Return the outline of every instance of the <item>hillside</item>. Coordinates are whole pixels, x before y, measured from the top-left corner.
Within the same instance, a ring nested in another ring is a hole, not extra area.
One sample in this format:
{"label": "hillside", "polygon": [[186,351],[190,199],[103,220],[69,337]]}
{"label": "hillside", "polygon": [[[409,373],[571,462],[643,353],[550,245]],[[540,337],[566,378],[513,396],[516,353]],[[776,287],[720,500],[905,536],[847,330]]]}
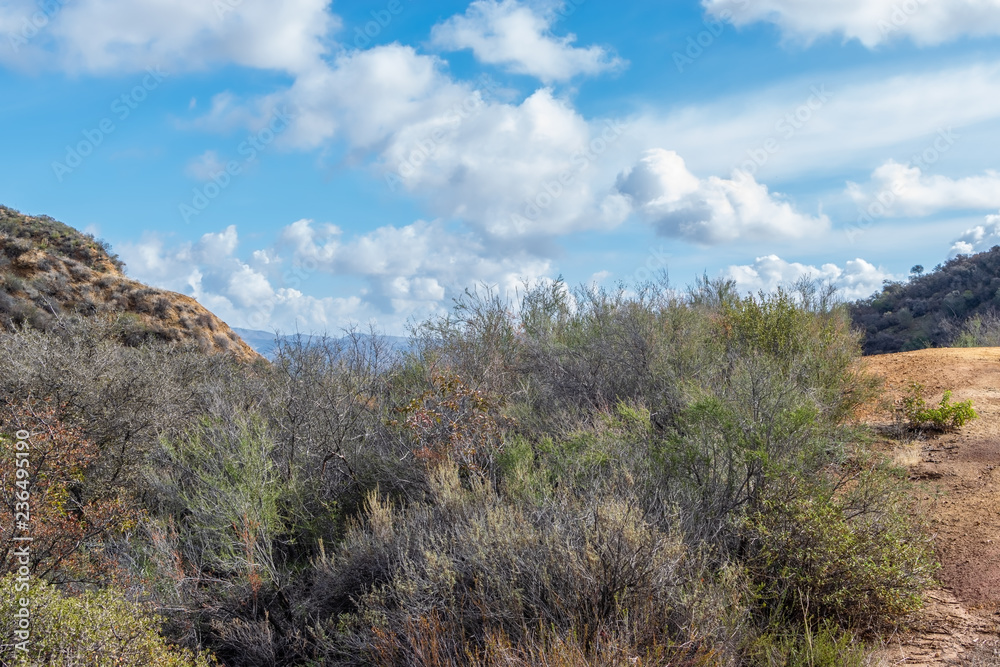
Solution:
{"label": "hillside", "polygon": [[204,351],[232,354],[243,361],[260,358],[231,328],[192,298],[181,294],[150,287],[124,276],[122,263],[103,243],[47,216],[27,216],[6,207],[0,207],[0,329],[9,329],[25,324],[44,331],[58,325],[62,318],[75,317],[115,317],[121,342],[133,346],[148,342],[195,344]]}
{"label": "hillside", "polygon": [[[981,417],[954,433],[909,435],[903,439],[887,438],[883,443],[887,453],[908,470],[920,509],[928,520],[942,568],[938,576],[942,588],[928,593],[929,606],[914,619],[914,632],[901,638],[902,646],[889,652],[896,665],[901,654],[907,659],[903,664],[945,665],[956,664],[997,664],[989,642],[995,642],[1000,618],[1000,494],[1000,389],[1000,348],[969,348],[924,350],[867,358],[865,364],[868,370],[886,379],[889,397],[898,397],[912,381],[926,385],[929,403],[938,401],[945,390],[954,390],[954,401],[971,399]],[[874,422],[873,426],[889,427],[889,423]],[[983,661],[969,662],[975,656]]]}
{"label": "hillside", "polygon": [[924,275],[921,270],[913,274],[908,282],[888,282],[876,295],[850,305],[853,322],[865,332],[864,354],[880,354],[952,345],[961,332],[963,325],[977,316],[989,317],[1000,308],[1000,245],[986,252],[956,257]]}

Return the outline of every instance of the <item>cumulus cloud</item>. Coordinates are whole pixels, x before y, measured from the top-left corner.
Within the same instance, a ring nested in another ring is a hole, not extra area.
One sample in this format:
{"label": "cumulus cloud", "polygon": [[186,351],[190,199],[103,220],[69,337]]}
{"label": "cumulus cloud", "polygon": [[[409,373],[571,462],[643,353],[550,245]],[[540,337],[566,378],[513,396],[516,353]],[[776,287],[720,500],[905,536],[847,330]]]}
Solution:
{"label": "cumulus cloud", "polygon": [[[497,85],[487,80],[469,82],[453,79],[442,59],[399,44],[328,53],[326,37],[339,22],[324,0],[294,0],[277,9],[259,0],[209,2],[141,0],[109,17],[109,0],[83,0],[65,5],[31,47],[51,65],[97,73],[134,69],[152,60],[171,68],[210,66],[225,63],[290,72],[290,85],[250,99],[226,91],[216,95],[194,126],[222,132],[258,128],[278,110],[292,109],[294,121],[276,140],[282,147],[309,150],[346,146],[350,160],[363,160],[390,189],[423,198],[432,214],[458,221],[464,228],[447,234],[428,222],[382,229],[351,239],[324,229],[320,235],[328,252],[333,241],[346,249],[321,266],[331,275],[360,277],[368,284],[358,303],[359,312],[400,313],[416,304],[437,304],[451,286],[482,280],[513,287],[521,278],[546,275],[551,247],[545,239],[575,230],[614,227],[629,213],[626,201],[610,187],[620,166],[610,161],[624,126],[585,119],[566,101],[544,88],[518,102],[494,93]],[[199,250],[208,240],[168,248],[162,239],[149,239],[130,248],[133,269],[143,266],[144,278],[213,300],[223,309],[263,299],[302,303],[274,277],[283,270],[281,249],[261,248],[244,262],[233,255],[215,254],[215,264],[200,259]],[[571,37],[555,37],[549,32],[552,16],[542,18],[515,3],[484,3],[478,7],[498,22],[486,40],[515,38],[527,24],[547,59],[540,76],[559,79],[606,69],[614,59],[600,48],[574,48]],[[187,174],[204,181],[222,168],[221,156],[207,151],[187,165]],[[308,303],[309,318],[322,321],[322,303]],[[415,267],[410,257],[421,253],[428,259]]]}
{"label": "cumulus cloud", "polygon": [[161,235],[148,235],[139,242],[121,244],[118,251],[128,265],[130,275],[143,282],[191,296],[231,325],[267,330],[278,327],[289,332],[299,326],[312,330],[320,330],[336,325],[329,320],[342,316],[348,317],[357,310],[359,299],[313,298],[293,288],[273,284],[282,282],[282,274],[268,260],[267,253],[254,252],[250,261],[245,262],[237,256],[238,236],[236,226],[230,226],[221,232],[204,234],[198,241],[169,245]]}
{"label": "cumulus cloud", "polygon": [[[347,236],[338,226],[301,219],[283,228],[272,247],[254,249],[246,260],[240,257],[236,226],[204,235],[197,241],[169,245],[162,236],[151,235],[134,244],[123,244],[119,251],[136,279],[194,297],[232,325],[265,330],[335,331],[358,323],[375,322],[389,333],[404,333],[407,321],[445,313],[452,297],[471,284],[484,283],[496,286],[501,293],[513,295],[525,280],[532,282],[547,280],[552,268],[548,261],[521,252],[491,259],[474,237],[454,233],[439,223],[420,221],[401,227],[387,226],[359,235]],[[338,297],[313,295],[334,289],[342,294]]]}
{"label": "cumulus cloud", "polygon": [[[210,64],[235,64],[250,67],[299,73],[316,67],[326,50],[326,36],[339,25],[339,19],[327,10],[328,0],[292,0],[276,3],[265,0],[136,0],[125,3],[114,0],[80,0],[45,3],[46,10],[39,12],[39,4],[30,0],[13,0],[0,7],[0,26],[13,26],[14,37],[32,35],[17,42],[18,49],[0,49],[0,57],[10,64],[100,73],[142,70],[149,67],[200,69]],[[25,24],[39,26],[36,31],[25,33]]]}
{"label": "cumulus cloud", "polygon": [[207,233],[203,235],[198,243],[193,246],[193,255],[199,262],[207,263],[222,261],[234,254],[238,246],[238,233],[235,225],[229,225],[224,231],[217,233]]}
{"label": "cumulus cloud", "polygon": [[372,167],[390,192],[404,192],[422,198],[433,215],[460,219],[478,234],[492,238],[525,241],[586,229],[609,229],[623,221],[629,210],[624,198],[612,189],[614,178],[625,162],[621,139],[628,130],[627,124],[611,120],[586,120],[569,102],[543,87],[517,103],[498,99],[498,84],[485,77],[471,82],[452,80],[438,58],[417,53],[413,48],[394,44],[357,52],[344,52],[324,67],[297,78],[289,88],[254,100],[242,100],[230,95],[216,96],[211,111],[200,122],[207,127],[223,129],[252,124],[277,109],[294,108],[295,121],[277,140],[303,150],[324,147],[342,140],[353,154],[373,155]]}
{"label": "cumulus cloud", "polygon": [[518,104],[478,102],[467,115],[447,112],[401,129],[384,148],[382,164],[388,187],[423,194],[438,214],[460,218],[479,232],[490,237],[505,239],[552,236],[590,228],[612,228],[628,215],[624,199],[610,188],[613,172],[607,168],[615,163],[620,138],[627,129],[622,123],[590,123],[548,89],[541,89]]}
{"label": "cumulus cloud", "polygon": [[[300,148],[316,148],[336,137],[346,139],[352,147],[367,149],[376,148],[403,128],[446,112],[475,92],[470,85],[455,82],[443,72],[444,63],[436,57],[419,54],[410,46],[392,44],[361,51],[342,52],[329,63],[298,77],[290,88],[256,100],[262,111],[257,115],[267,115],[268,110],[280,106],[291,106],[297,110],[297,119],[289,134],[292,143]],[[237,111],[247,102],[226,97],[212,113],[218,116]]]}
{"label": "cumulus cloud", "polygon": [[598,46],[574,47],[575,35],[556,37],[550,31],[557,14],[553,12],[543,15],[516,0],[475,0],[464,15],[454,16],[432,29],[432,44],[446,50],[471,49],[480,62],[504,67],[512,72],[534,76],[547,83],[567,80],[578,75],[591,75],[624,67],[624,62],[606,49]]}
{"label": "cumulus cloud", "polygon": [[[969,140],[979,144],[995,142],[1000,111],[1000,60],[984,60],[956,67],[913,69],[890,76],[849,71],[825,73],[819,84],[796,79],[674,109],[667,113],[646,112],[632,119],[627,141],[635,152],[656,146],[668,146],[684,157],[695,172],[726,174],[739,167],[751,173],[747,159],[762,163],[755,175],[760,180],[772,179],[793,180],[836,176],[864,165],[880,164],[889,154],[915,165],[935,163],[946,151],[966,152],[975,148]],[[798,114],[814,95],[813,87],[828,91],[828,98],[819,109],[797,118]]]}
{"label": "cumulus cloud", "polygon": [[895,278],[892,274],[860,258],[845,262],[843,267],[830,263],[818,267],[787,261],[775,255],[757,258],[752,265],[731,265],[724,273],[725,277],[734,280],[741,291],[754,292],[761,290],[769,292],[780,286],[790,286],[800,279],[806,277],[835,285],[838,289],[838,295],[847,300],[866,298],[880,289],[884,280],[891,280]]}
{"label": "cumulus cloud", "polygon": [[332,225],[315,225],[311,220],[301,220],[283,229],[279,243],[293,251],[293,262],[314,266],[320,271],[334,275],[365,276],[369,285],[368,300],[388,312],[405,312],[418,309],[438,308],[445,298],[472,284],[482,282],[495,285],[504,292],[514,293],[524,280],[532,282],[545,278],[551,271],[550,262],[521,251],[498,254],[487,252],[481,241],[468,234],[457,234],[438,222],[419,221],[402,227],[385,226],[356,237],[345,239],[342,230]]}
{"label": "cumulus cloud", "polygon": [[225,171],[225,164],[219,157],[215,150],[209,150],[190,161],[185,170],[186,174],[200,181],[209,181],[221,172]]}
{"label": "cumulus cloud", "polygon": [[662,235],[710,245],[745,240],[800,238],[816,234],[829,227],[831,221],[824,215],[814,217],[797,212],[790,203],[784,201],[750,176],[744,174],[731,180],[712,176],[702,180],[689,171],[683,159],[673,151],[654,149],[646,152],[632,168],[618,177],[617,190],[628,197],[634,209]]}
{"label": "cumulus cloud", "polygon": [[939,175],[925,175],[919,167],[906,165],[890,160],[873,171],[870,182],[863,184],[848,182],[847,193],[859,207],[866,208],[878,202],[882,204],[885,216],[926,216],[940,211],[962,209],[989,209],[1000,208],[1000,173],[990,170],[983,175],[954,179]]}
{"label": "cumulus cloud", "polygon": [[949,253],[949,257],[954,257],[958,255],[978,253],[988,250],[995,246],[1000,245],[1000,215],[988,215],[985,220],[985,224],[976,226],[968,230],[954,241]]}
{"label": "cumulus cloud", "polygon": [[137,279],[170,290],[188,294],[197,289],[205,278],[204,271],[212,272],[221,268],[226,272],[239,263],[235,256],[239,241],[236,225],[231,225],[220,232],[205,233],[197,242],[184,242],[168,248],[166,239],[157,234],[147,234],[140,242],[119,244],[116,249],[125,261],[130,275]]}
{"label": "cumulus cloud", "polygon": [[[445,61],[396,43],[363,50],[331,49],[327,37],[341,23],[324,0],[291,0],[278,7],[263,0],[138,0],[126,7],[108,0],[79,0],[61,5],[20,55],[72,70],[107,73],[144,68],[152,62],[168,70],[230,64],[286,71],[292,75],[288,86],[250,99],[225,91],[214,96],[207,112],[188,125],[211,131],[258,130],[282,110],[295,119],[276,139],[277,147],[305,150],[324,149],[338,143],[349,150],[348,160],[369,164],[390,190],[424,198],[430,214],[461,220],[481,236],[538,246],[536,239],[584,229],[612,228],[629,213],[623,197],[612,190],[613,177],[623,165],[612,162],[623,125],[584,119],[569,102],[543,88],[519,102],[498,100],[497,85],[489,80],[459,81],[448,74]],[[528,69],[547,81],[605,70],[620,63],[601,47],[576,48],[572,36],[556,36],[550,31],[557,16],[510,0],[478,0],[466,12],[436,26],[436,39],[464,44],[484,58],[498,58],[507,66]],[[220,156],[208,151],[187,166],[187,174],[204,181],[222,168]],[[1,19],[32,12],[32,0],[15,0],[0,9]]]}
{"label": "cumulus cloud", "polygon": [[1000,4],[995,0],[840,0],[836,2],[803,2],[799,0],[701,0],[710,15],[730,20],[737,26],[763,21],[775,23],[787,36],[807,42],[828,34],[841,34],[845,40],[856,39],[869,48],[906,36],[919,45],[936,45],[967,35],[983,36],[1000,34]]}

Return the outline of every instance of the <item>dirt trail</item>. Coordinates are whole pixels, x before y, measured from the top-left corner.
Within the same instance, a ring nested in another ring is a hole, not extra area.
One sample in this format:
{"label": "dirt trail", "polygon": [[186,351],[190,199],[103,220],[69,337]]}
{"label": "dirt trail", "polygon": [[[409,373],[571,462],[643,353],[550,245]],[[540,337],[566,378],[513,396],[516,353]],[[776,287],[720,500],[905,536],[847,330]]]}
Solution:
{"label": "dirt trail", "polygon": [[906,466],[917,485],[919,502],[931,526],[942,569],[939,575],[943,588],[931,592],[927,607],[913,623],[912,631],[898,637],[883,655],[887,664],[916,665],[1000,665],[1000,657],[987,658],[983,644],[997,641],[1000,624],[1000,348],[952,348],[926,350],[865,358],[866,367],[887,379],[891,393],[899,396],[913,380],[924,385],[928,402],[938,402],[945,390],[953,390],[952,401],[972,400],[980,417],[956,433],[918,437],[911,442],[884,442],[898,462]]}

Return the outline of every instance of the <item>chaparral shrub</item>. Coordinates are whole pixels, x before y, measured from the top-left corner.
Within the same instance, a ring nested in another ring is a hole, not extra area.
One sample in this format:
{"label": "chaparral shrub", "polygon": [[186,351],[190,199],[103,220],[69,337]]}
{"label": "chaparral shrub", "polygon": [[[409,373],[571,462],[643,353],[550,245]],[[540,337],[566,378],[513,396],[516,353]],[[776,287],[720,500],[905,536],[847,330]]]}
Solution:
{"label": "chaparral shrub", "polygon": [[[0,579],[0,623],[5,639],[0,648],[0,657],[5,665],[16,667],[38,666],[63,667],[90,665],[97,667],[207,667],[217,663],[207,654],[199,654],[170,645],[160,633],[160,618],[145,605],[130,601],[122,591],[112,588],[90,591],[77,595],[66,595],[54,586],[34,577],[22,583],[13,573]],[[22,609],[28,609],[29,636],[19,647],[15,630],[21,627]]]}

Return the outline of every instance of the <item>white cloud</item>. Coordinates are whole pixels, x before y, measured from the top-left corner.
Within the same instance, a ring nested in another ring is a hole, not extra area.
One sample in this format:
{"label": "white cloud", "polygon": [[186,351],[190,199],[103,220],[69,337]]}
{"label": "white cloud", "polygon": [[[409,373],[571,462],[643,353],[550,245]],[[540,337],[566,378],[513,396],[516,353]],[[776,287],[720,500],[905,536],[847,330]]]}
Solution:
{"label": "white cloud", "polygon": [[471,49],[479,62],[506,67],[512,72],[534,76],[547,83],[567,80],[580,74],[591,75],[624,67],[624,62],[607,50],[598,46],[583,48],[574,47],[575,36],[571,34],[559,38],[551,34],[551,28],[556,16],[555,11],[542,16],[516,0],[477,0],[469,6],[464,16],[454,16],[432,29],[432,41],[435,46],[447,50]]}
{"label": "white cloud", "polygon": [[940,211],[964,209],[989,209],[1000,208],[1000,173],[988,170],[985,175],[954,179],[939,175],[924,175],[919,167],[905,165],[890,160],[873,171],[870,181],[866,184],[848,183],[847,193],[859,207],[866,208],[878,202],[882,204],[883,215],[888,217],[909,216],[926,216]]}
{"label": "white cloud", "polygon": [[[452,297],[473,284],[484,283],[496,286],[502,294],[514,295],[524,281],[546,280],[552,269],[548,261],[520,252],[490,259],[482,244],[472,237],[452,233],[441,224],[421,221],[401,227],[388,226],[349,238],[335,225],[321,225],[302,219],[283,228],[274,246],[252,250],[248,262],[237,256],[238,240],[235,225],[197,240],[168,246],[162,237],[148,236],[137,244],[123,244],[119,251],[136,280],[193,296],[231,325],[266,330],[337,331],[353,324],[374,322],[389,333],[404,333],[407,322],[445,313]],[[341,297],[313,296],[331,289],[341,292]]]}
{"label": "white cloud", "polygon": [[655,228],[659,234],[705,244],[715,244],[745,240],[790,239],[812,236],[828,228],[831,221],[824,215],[815,217],[798,213],[791,204],[770,193],[765,185],[757,183],[752,176],[742,175],[731,180],[712,176],[701,180],[688,170],[682,158],[673,151],[654,149],[646,152],[631,170],[620,175],[616,189],[628,196],[637,212]]}
{"label": "white cloud", "polygon": [[207,233],[202,236],[198,243],[193,246],[192,255],[201,262],[208,263],[224,261],[234,254],[238,246],[238,237],[236,225],[229,225],[224,231],[217,233]]}
{"label": "white cloud", "polygon": [[216,151],[212,150],[207,150],[190,162],[185,169],[186,174],[200,181],[209,181],[220,173],[225,171],[225,165],[220,159]]}
{"label": "white cloud", "polygon": [[297,267],[283,272],[281,260],[273,249],[254,250],[250,263],[236,257],[237,229],[232,225],[222,232],[206,234],[196,243],[185,242],[169,246],[161,236],[149,235],[137,244],[121,244],[119,252],[128,265],[130,275],[145,283],[192,296],[230,325],[265,330],[279,329],[288,332],[300,330],[318,332],[326,330],[333,332],[350,323],[364,320],[366,314],[362,299],[356,295],[344,297],[314,297],[284,283],[292,282],[296,287],[310,277],[310,272]]}
{"label": "white cloud", "polygon": [[450,116],[465,105],[473,107],[482,103],[481,95],[469,84],[455,82],[443,72],[445,64],[437,57],[418,54],[413,47],[392,44],[361,51],[343,51],[329,61],[296,76],[291,85],[262,96],[246,99],[227,91],[213,95],[209,111],[192,124],[201,129],[226,132],[241,128],[258,129],[279,110],[291,109],[294,119],[290,127],[277,138],[285,146],[305,150],[325,147],[333,140],[343,140],[354,153],[376,152],[405,128],[441,116]]}
{"label": "white cloud", "polygon": [[1000,35],[1000,3],[995,0],[838,0],[834,2],[804,2],[800,0],[702,0],[702,4],[711,15],[731,20],[737,26],[763,21],[774,23],[789,37],[808,42],[827,34],[841,34],[845,40],[856,39],[869,48],[907,36],[919,45],[936,45],[964,36]]}
{"label": "white cloud", "polygon": [[884,280],[892,280],[896,276],[860,258],[845,262],[842,268],[830,262],[819,267],[786,261],[775,255],[757,258],[752,265],[733,265],[723,272],[724,277],[734,280],[740,290],[747,292],[756,292],[760,290],[770,292],[781,286],[788,287],[801,278],[808,277],[835,285],[838,289],[838,295],[847,300],[866,298],[880,289]]}
{"label": "white cloud", "polygon": [[439,215],[457,217],[487,236],[504,239],[547,237],[590,228],[612,228],[627,216],[627,205],[612,190],[613,169],[619,164],[620,138],[627,128],[619,123],[590,124],[565,101],[555,98],[549,89],[540,89],[518,105],[481,102],[471,106],[473,111],[462,116],[450,111],[397,131],[382,153],[382,164],[389,187],[423,195]]}
{"label": "white cloud", "polygon": [[586,284],[593,285],[599,285],[605,281],[605,280],[613,275],[610,271],[606,270],[602,270],[592,274]]}
{"label": "white cloud", "polygon": [[[832,174],[867,159],[883,159],[889,146],[933,145],[939,130],[1000,117],[1000,68],[995,64],[859,81],[846,77],[828,86],[799,82],[658,116],[646,111],[609,132],[604,122],[583,117],[570,102],[543,88],[518,103],[490,96],[488,82],[461,82],[449,76],[442,61],[397,43],[361,51],[346,51],[296,76],[290,87],[256,99],[242,100],[228,93],[217,96],[202,124],[212,127],[255,126],[276,108],[295,108],[296,121],[277,141],[304,150],[329,147],[340,141],[348,150],[347,162],[368,164],[393,192],[403,191],[424,201],[428,214],[460,220],[483,237],[538,247],[539,240],[587,229],[611,229],[622,222],[631,208],[628,199],[614,188],[615,177],[651,146],[669,145],[688,159],[694,172],[728,174],[762,151],[767,160],[748,181],[705,179],[716,196],[708,200],[717,212],[731,207],[730,222],[699,230],[688,223],[684,234],[710,238],[765,236],[777,230],[800,236],[826,218],[799,214],[760,184],[824,172]],[[817,88],[831,93],[808,108]],[[801,109],[808,109],[808,120],[801,122]]]}
{"label": "white cloud", "polygon": [[[257,101],[265,108],[288,104],[297,110],[297,120],[289,133],[292,143],[301,148],[315,148],[338,136],[347,139],[353,147],[369,149],[377,146],[394,135],[401,129],[447,111],[473,92],[470,87],[453,81],[443,72],[443,62],[436,57],[417,54],[413,47],[392,44],[363,51],[350,51],[339,54],[332,62],[298,77],[290,88]],[[233,108],[237,100],[225,99],[226,107]]]}
{"label": "white cloud", "polygon": [[1000,215],[988,215],[985,220],[985,224],[976,226],[968,230],[954,241],[949,253],[949,257],[954,257],[958,255],[971,254],[985,251],[990,249],[994,246],[1000,245]]}
{"label": "white cloud", "polygon": [[204,234],[196,243],[186,242],[167,249],[164,237],[156,234],[148,234],[138,243],[123,243],[115,247],[126,264],[130,275],[136,279],[178,292],[189,293],[205,276],[197,267],[216,267],[230,265],[236,261],[234,255],[239,243],[236,225],[230,225],[221,232]]}
{"label": "white cloud", "polygon": [[614,176],[626,163],[621,140],[628,126],[614,121],[587,121],[569,102],[543,87],[517,104],[499,100],[490,95],[497,85],[485,78],[471,83],[452,80],[443,70],[442,60],[420,54],[410,47],[394,44],[357,52],[345,52],[323,67],[297,78],[289,88],[248,102],[227,94],[215,97],[211,112],[200,121],[206,127],[222,129],[252,125],[275,108],[295,108],[295,122],[278,140],[302,149],[324,148],[334,141],[344,141],[351,155],[374,155],[372,167],[391,192],[404,191],[424,199],[432,214],[461,220],[480,235],[511,241],[549,237],[582,229],[608,229],[620,223],[629,212],[625,200],[613,191]]}
{"label": "white cloud", "polygon": [[280,244],[293,250],[293,261],[333,275],[360,276],[366,278],[370,287],[367,299],[390,312],[402,313],[421,308],[438,307],[446,296],[478,282],[496,285],[505,292],[514,293],[524,280],[534,282],[547,276],[551,270],[549,262],[521,251],[492,253],[474,236],[454,233],[439,223],[420,221],[402,227],[386,226],[347,240],[338,226],[328,225],[316,227],[311,220],[300,220],[281,231]]}
{"label": "white cloud", "polygon": [[248,308],[275,298],[275,292],[266,276],[256,271],[247,265],[241,264],[237,270],[230,274],[226,291],[227,295],[233,297],[241,307]]}
{"label": "white cloud", "polygon": [[[761,160],[755,177],[769,180],[840,175],[846,169],[865,167],[891,157],[914,164],[929,164],[946,154],[934,145],[949,149],[948,156],[980,151],[999,138],[996,121],[1000,118],[1000,61],[987,62],[943,69],[890,74],[850,71],[782,82],[777,85],[685,107],[661,115],[652,110],[633,119],[626,144],[637,153],[652,146],[669,146],[685,157],[696,172],[725,173],[752,163],[755,156]],[[814,89],[825,90],[827,99],[818,110],[807,108]],[[771,152],[764,147],[772,139]]]}
{"label": "white cloud", "polygon": [[[53,9],[45,13],[43,26],[15,50],[2,48],[0,58],[14,65],[54,67],[72,71],[98,72],[140,71],[148,67],[200,69],[212,64],[234,63],[243,66],[299,73],[316,67],[327,48],[326,36],[339,25],[339,20],[327,10],[328,0],[292,0],[276,3],[265,0],[135,0],[128,2],[113,0],[76,0],[69,2],[46,4]],[[24,20],[38,12],[40,6],[30,0],[13,0],[0,6],[0,27],[14,25],[14,35],[20,35]]]}

